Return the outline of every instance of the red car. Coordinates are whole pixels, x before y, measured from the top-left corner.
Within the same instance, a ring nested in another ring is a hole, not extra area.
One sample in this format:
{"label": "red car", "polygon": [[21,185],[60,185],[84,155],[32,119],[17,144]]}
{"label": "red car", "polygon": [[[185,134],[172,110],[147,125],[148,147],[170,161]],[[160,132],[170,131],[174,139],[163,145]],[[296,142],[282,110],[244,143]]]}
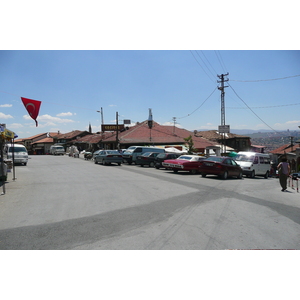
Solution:
{"label": "red car", "polygon": [[182,155],[176,159],[166,160],[162,162],[162,166],[168,169],[172,169],[176,174],[179,171],[188,171],[193,174],[195,174],[199,172],[199,165],[201,161],[205,159],[205,157],[203,157],[196,155]]}
{"label": "red car", "polygon": [[210,174],[214,175],[218,175],[221,178],[226,179],[229,177],[234,176],[238,178],[239,179],[241,179],[243,174],[242,172],[242,168],[237,164],[235,160],[229,157],[223,157],[211,156],[200,162],[199,169],[198,169],[202,176],[203,177],[207,177],[205,176]]}

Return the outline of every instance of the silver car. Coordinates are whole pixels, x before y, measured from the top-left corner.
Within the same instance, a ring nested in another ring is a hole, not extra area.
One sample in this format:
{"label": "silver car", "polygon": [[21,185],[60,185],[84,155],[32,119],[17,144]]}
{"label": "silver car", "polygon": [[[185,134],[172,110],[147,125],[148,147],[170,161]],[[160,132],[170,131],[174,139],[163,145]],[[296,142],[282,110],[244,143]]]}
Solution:
{"label": "silver car", "polygon": [[120,166],[123,161],[123,158],[121,153],[119,151],[115,150],[102,150],[94,156],[94,164],[101,163],[104,165],[110,164],[112,163],[116,163]]}

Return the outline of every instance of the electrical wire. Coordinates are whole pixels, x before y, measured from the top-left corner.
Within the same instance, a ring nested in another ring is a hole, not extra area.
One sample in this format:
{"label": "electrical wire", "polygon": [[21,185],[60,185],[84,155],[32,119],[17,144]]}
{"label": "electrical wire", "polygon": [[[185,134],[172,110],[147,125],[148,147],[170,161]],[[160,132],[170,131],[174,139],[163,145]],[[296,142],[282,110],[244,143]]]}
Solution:
{"label": "electrical wire", "polygon": [[[202,61],[203,63],[211,74],[213,75],[211,76],[215,76],[215,74],[217,73],[216,71],[214,75],[208,66],[207,66],[205,62],[201,57],[197,51],[196,52],[197,54]],[[203,53],[203,51],[200,52],[203,54],[203,55],[206,59],[208,61],[204,54]]]}
{"label": "electrical wire", "polygon": [[[290,104],[280,105],[272,106],[256,107],[252,107],[252,109],[270,108],[281,107],[287,106],[291,106],[300,105],[300,103],[293,103],[295,104]],[[228,109],[246,109],[248,108],[242,107],[225,107]]]}
{"label": "electrical wire", "polygon": [[270,126],[255,113],[247,104],[236,92],[233,88],[229,83],[227,83],[230,88],[232,89],[235,94],[245,105],[254,115],[268,127],[275,132],[278,133],[278,131],[277,131]]}
{"label": "electrical wire", "polygon": [[190,49],[190,52],[193,56],[196,61],[205,73],[209,78],[211,80],[212,80],[212,81],[215,85],[215,81],[212,79],[211,78],[210,76],[205,70],[194,55],[192,51]]}
{"label": "electrical wire", "polygon": [[[217,59],[218,59],[220,64],[223,69],[224,73],[227,73],[226,70],[227,69],[221,56],[220,51],[216,51],[215,49],[215,55],[216,53]],[[220,59],[219,57],[220,55]]]}
{"label": "electrical wire", "polygon": [[211,67],[215,73],[216,75],[217,73],[217,72],[213,67],[209,60],[207,58],[204,52],[204,51],[201,50],[202,55],[203,55]]}
{"label": "electrical wire", "polygon": [[268,81],[281,80],[290,78],[299,77],[300,75],[292,75],[294,76],[290,76],[279,78],[270,79],[258,80],[247,80],[249,81],[238,80],[230,79],[231,81],[242,82],[253,82]]}
{"label": "electrical wire", "polygon": [[176,119],[182,119],[190,116],[191,115],[203,106],[204,104],[212,95],[217,89],[217,86],[210,95],[203,101],[201,105],[189,114],[185,116],[181,117],[177,117]]}

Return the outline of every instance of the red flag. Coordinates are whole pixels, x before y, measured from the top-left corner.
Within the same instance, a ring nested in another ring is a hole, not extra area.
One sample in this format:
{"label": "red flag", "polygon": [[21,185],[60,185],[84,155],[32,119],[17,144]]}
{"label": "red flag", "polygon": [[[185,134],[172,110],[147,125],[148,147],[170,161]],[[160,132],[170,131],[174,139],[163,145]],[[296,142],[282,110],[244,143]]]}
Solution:
{"label": "red flag", "polygon": [[21,99],[26,109],[33,120],[35,120],[36,124],[37,127],[38,125],[38,124],[37,120],[36,120],[38,116],[41,103],[41,101],[34,100],[26,98],[21,97]]}

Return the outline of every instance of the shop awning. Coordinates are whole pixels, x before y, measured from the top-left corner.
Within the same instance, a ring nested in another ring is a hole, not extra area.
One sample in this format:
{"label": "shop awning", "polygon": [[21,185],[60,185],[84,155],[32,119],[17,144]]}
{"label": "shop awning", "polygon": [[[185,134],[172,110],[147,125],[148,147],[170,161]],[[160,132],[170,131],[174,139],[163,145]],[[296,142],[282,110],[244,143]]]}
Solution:
{"label": "shop awning", "polygon": [[18,137],[14,132],[7,129],[1,128],[0,134],[1,138],[8,140],[14,139],[14,138]]}

